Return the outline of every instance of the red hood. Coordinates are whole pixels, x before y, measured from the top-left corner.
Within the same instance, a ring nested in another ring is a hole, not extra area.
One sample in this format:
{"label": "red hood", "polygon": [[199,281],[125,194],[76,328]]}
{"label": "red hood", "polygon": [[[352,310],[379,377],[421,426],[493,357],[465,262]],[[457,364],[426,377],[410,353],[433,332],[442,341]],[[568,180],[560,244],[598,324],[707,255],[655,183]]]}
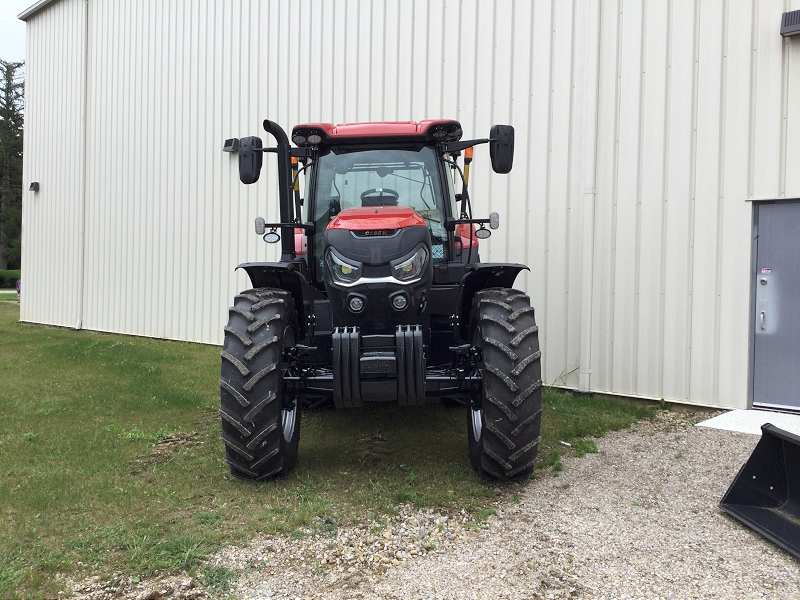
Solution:
{"label": "red hood", "polygon": [[342,210],[329,224],[327,229],[341,229],[353,231],[365,231],[391,229],[397,229],[415,226],[426,226],[425,220],[416,213],[412,208],[404,206],[378,206],[380,207],[349,208]]}

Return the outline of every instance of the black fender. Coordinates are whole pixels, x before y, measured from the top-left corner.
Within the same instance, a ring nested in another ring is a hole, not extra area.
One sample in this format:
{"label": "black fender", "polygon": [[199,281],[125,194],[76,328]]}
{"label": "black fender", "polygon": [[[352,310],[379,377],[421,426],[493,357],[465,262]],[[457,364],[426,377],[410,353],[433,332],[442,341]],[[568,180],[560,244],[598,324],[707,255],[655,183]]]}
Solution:
{"label": "black fender", "polygon": [[459,286],[460,292],[456,301],[457,313],[456,331],[460,336],[462,340],[470,341],[469,323],[473,300],[476,293],[481,290],[496,287],[509,288],[513,287],[515,279],[522,270],[530,270],[526,265],[514,263],[476,263],[467,267],[467,271],[461,279]]}
{"label": "black fender", "polygon": [[310,285],[308,279],[301,269],[305,265],[301,261],[290,262],[243,263],[237,266],[235,270],[244,269],[248,275],[254,288],[268,287],[282,289],[291,293],[295,306],[299,331],[295,336],[298,342],[306,337],[308,324],[303,297],[303,287]]}

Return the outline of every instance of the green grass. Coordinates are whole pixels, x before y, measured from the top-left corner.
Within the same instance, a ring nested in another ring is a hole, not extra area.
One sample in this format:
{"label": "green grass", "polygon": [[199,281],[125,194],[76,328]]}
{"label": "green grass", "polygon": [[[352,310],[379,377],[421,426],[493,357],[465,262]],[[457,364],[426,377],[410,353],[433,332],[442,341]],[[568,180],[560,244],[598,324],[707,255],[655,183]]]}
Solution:
{"label": "green grass", "polygon": [[[313,531],[332,536],[338,525],[394,513],[401,502],[420,507],[465,508],[479,522],[491,514],[497,483],[480,481],[467,462],[465,411],[432,404],[421,408],[373,407],[352,411],[304,412],[298,466],[286,479],[259,484],[230,479],[223,456],[218,413],[219,347],[71,330],[18,323],[18,304],[0,304],[0,520],[0,597],[52,597],[61,589],[54,574],[122,573],[141,578],[155,571],[190,571],[214,589],[225,590],[237,573],[203,566],[203,557],[227,544],[244,543],[258,533],[304,536]],[[576,442],[651,415],[652,409],[611,399],[581,398],[547,389],[544,396],[542,467],[560,464],[562,441]]]}
{"label": "green grass", "polygon": [[[652,418],[657,405],[606,396],[594,396],[574,395],[546,387],[543,394],[542,439],[540,444],[538,468],[553,467],[556,472],[562,470],[561,456],[567,453],[577,456],[597,452],[596,444],[585,438],[602,436],[606,431],[624,429],[637,420]],[[560,442],[566,442],[570,446],[565,446]]]}

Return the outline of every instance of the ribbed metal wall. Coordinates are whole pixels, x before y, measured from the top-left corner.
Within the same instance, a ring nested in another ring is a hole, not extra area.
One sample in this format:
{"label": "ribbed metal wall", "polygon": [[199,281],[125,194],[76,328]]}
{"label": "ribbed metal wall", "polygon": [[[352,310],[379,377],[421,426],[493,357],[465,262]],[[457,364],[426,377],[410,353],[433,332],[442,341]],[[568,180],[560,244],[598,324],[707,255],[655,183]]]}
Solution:
{"label": "ribbed metal wall", "polygon": [[[85,70],[85,6],[83,0],[63,0],[29,18],[25,83],[25,122],[23,184],[22,270],[25,274],[22,289],[21,320],[72,327],[79,326],[81,303],[84,146],[83,130]],[[30,182],[40,182],[40,192],[29,191]]]}
{"label": "ribbed metal wall", "polygon": [[600,21],[598,116],[591,329],[591,389],[724,406],[746,407],[747,399],[752,204],[748,200],[800,197],[800,180],[789,166],[800,160],[800,147],[790,134],[800,126],[800,45],[778,35],[781,13],[795,3],[770,0],[673,2],[633,2],[603,3]]}
{"label": "ribbed metal wall", "polygon": [[[485,145],[476,150],[471,193],[476,214],[502,213],[502,229],[482,245],[482,260],[526,262],[532,269],[517,282],[531,294],[542,332],[545,380],[551,384],[646,397],[743,408],[747,397],[752,201],[800,196],[800,113],[800,42],[778,36],[781,12],[800,8],[800,0],[625,0],[597,2],[593,0],[327,0],[316,2],[281,0],[88,0],[87,94],[84,287],[78,288],[81,199],[81,0],[59,0],[29,18],[28,116],[26,135],[26,182],[38,176],[43,191],[24,203],[24,270],[23,319],[73,325],[82,302],[84,328],[217,343],[232,295],[249,284],[245,275],[231,271],[238,262],[277,258],[251,231],[256,215],[278,220],[274,162],[257,185],[239,185],[233,156],[220,152],[223,139],[259,133],[265,116],[288,127],[299,122],[458,118],[468,136],[485,137],[492,123],[513,123],[518,134],[514,170],[509,176],[492,175]],[[70,224],[51,231],[54,215]]]}

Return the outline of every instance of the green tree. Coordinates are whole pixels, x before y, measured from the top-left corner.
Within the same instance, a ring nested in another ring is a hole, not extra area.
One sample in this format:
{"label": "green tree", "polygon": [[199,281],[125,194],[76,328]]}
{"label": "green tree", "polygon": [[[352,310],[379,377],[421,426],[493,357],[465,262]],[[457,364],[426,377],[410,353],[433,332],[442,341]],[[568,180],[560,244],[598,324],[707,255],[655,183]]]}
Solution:
{"label": "green tree", "polygon": [[21,252],[21,218],[24,88],[22,71],[23,63],[17,62],[8,62],[0,59],[0,269],[19,268]]}

